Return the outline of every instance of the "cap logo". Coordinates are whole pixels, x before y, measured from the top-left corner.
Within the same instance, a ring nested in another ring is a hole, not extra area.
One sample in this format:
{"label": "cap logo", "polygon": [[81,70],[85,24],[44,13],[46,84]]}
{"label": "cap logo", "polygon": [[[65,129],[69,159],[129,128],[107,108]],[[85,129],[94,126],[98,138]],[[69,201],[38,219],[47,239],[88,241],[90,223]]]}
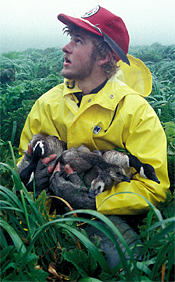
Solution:
{"label": "cap logo", "polygon": [[98,6],[97,6],[93,9],[86,13],[82,16],[80,17],[83,18],[87,18],[92,16],[98,12],[100,8],[99,4]]}

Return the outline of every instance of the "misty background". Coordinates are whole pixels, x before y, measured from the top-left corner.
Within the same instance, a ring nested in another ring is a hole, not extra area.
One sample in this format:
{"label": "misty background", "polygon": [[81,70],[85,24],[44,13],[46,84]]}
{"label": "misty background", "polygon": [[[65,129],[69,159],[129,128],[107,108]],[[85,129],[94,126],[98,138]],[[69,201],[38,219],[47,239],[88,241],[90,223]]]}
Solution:
{"label": "misty background", "polygon": [[29,48],[44,49],[50,47],[61,47],[68,42],[67,36],[62,34],[63,24],[57,20],[57,15],[60,13],[64,13],[73,16],[81,16],[98,5],[99,5],[109,10],[123,19],[129,32],[130,38],[130,43],[132,46],[139,45],[150,45],[157,42],[163,45],[170,45],[175,44],[175,18],[174,14],[175,10],[175,0],[143,0],[145,1],[135,0],[130,1],[128,0],[107,0],[90,0],[86,1],[78,0],[70,1],[72,0],[6,0],[1,2],[0,9],[0,53],[3,53],[11,51],[23,51]]}

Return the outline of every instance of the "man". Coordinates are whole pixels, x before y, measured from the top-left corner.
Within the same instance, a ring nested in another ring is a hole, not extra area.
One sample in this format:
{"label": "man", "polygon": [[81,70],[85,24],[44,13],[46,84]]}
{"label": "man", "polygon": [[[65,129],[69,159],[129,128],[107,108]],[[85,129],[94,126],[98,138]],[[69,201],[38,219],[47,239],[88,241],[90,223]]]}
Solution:
{"label": "man", "polygon": [[[64,31],[71,36],[70,42],[63,47],[64,56],[65,60],[63,66],[62,74],[65,79],[64,83],[55,87],[38,99],[32,109],[27,119],[21,136],[20,147],[20,153],[27,149],[28,143],[34,134],[39,133],[46,135],[55,135],[67,143],[68,148],[84,144],[91,150],[108,150],[118,147],[126,150],[137,157],[144,163],[149,163],[155,168],[160,184],[144,178],[135,173],[130,183],[123,182],[113,187],[110,191],[106,191],[96,197],[95,201],[88,198],[88,189],[83,188],[78,197],[78,187],[63,189],[60,184],[59,163],[50,181],[50,189],[70,203],[73,208],[91,208],[107,215],[132,215],[141,214],[149,210],[149,206],[143,196],[156,206],[160,201],[164,201],[169,184],[167,169],[166,138],[158,118],[152,108],[143,97],[150,95],[152,84],[151,74],[141,61],[128,55],[129,41],[129,35],[123,20],[102,7],[98,6],[80,18],[75,18],[62,14],[58,14],[58,19],[66,25]],[[52,156],[41,161],[36,174],[37,183],[41,184],[41,172],[49,178],[54,167],[48,164],[57,156]],[[30,145],[25,156],[25,161],[30,159],[31,151]],[[66,171],[70,176],[73,171],[68,165]],[[137,194],[128,194],[119,192],[132,192]],[[21,161],[19,171],[23,166]]]}

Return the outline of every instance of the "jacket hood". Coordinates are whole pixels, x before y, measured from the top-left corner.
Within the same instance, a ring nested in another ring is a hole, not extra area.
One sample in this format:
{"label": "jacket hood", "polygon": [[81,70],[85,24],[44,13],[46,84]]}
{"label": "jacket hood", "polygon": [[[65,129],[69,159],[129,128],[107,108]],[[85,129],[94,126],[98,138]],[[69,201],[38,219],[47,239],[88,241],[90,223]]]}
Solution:
{"label": "jacket hood", "polygon": [[139,93],[142,97],[146,97],[147,96],[151,93],[152,89],[152,76],[150,71],[141,60],[133,57],[134,56],[128,55],[128,58],[130,62],[130,66],[129,66],[121,61],[121,60],[117,63],[118,67],[119,67],[115,76],[116,78],[124,83],[135,91]]}

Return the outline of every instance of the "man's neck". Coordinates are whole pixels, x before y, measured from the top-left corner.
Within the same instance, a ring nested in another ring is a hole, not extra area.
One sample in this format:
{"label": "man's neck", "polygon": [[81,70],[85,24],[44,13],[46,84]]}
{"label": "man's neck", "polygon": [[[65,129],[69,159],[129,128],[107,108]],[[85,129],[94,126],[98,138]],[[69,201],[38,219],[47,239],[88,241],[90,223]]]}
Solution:
{"label": "man's neck", "polygon": [[82,91],[83,95],[85,95],[89,94],[92,90],[96,88],[100,85],[107,79],[106,76],[103,75],[99,77],[95,76],[94,75],[93,79],[89,80],[77,81],[78,82],[78,86]]}
{"label": "man's neck", "polygon": [[[107,83],[108,79],[107,78],[104,82],[97,87],[91,90],[92,91],[88,94],[95,94],[99,92],[105,85]],[[83,93],[81,92],[75,92],[74,94],[78,100],[77,106],[79,107],[80,106],[83,95]]]}

